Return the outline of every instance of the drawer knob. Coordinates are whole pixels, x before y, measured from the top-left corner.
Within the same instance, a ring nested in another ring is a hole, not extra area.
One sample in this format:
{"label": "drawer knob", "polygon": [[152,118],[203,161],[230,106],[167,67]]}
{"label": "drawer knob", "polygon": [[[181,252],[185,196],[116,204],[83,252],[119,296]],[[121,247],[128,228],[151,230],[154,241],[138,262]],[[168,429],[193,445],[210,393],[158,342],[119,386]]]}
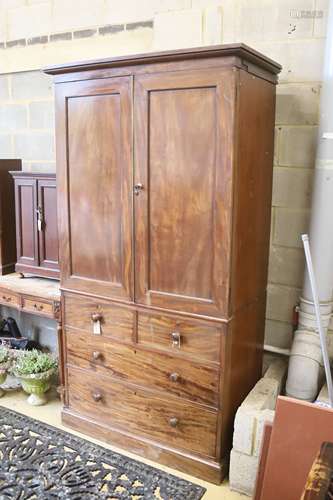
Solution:
{"label": "drawer knob", "polygon": [[171,373],[169,377],[172,382],[176,382],[179,381],[180,377],[180,375],[178,373],[174,372],[175,373]]}
{"label": "drawer knob", "polygon": [[103,397],[101,393],[102,392],[96,391],[95,390],[92,394],[92,397],[95,402],[99,402],[101,401]]}
{"label": "drawer knob", "polygon": [[2,299],[6,301],[6,302],[10,302],[12,300],[11,297],[5,296],[3,294]]}
{"label": "drawer knob", "polygon": [[173,332],[171,333],[172,347],[179,348],[180,348],[181,342],[181,334],[178,332]]}
{"label": "drawer knob", "polygon": [[173,417],[171,418],[170,418],[169,422],[170,426],[174,428],[177,427],[179,421],[178,418],[174,417]]}
{"label": "drawer knob", "polygon": [[35,303],[34,306],[35,309],[41,311],[42,311],[44,307],[43,306],[43,305]]}
{"label": "drawer knob", "polygon": [[98,351],[94,351],[92,354],[93,359],[96,360],[101,360],[103,358],[103,354],[102,353]]}
{"label": "drawer knob", "polygon": [[93,322],[99,322],[97,321],[101,322],[103,317],[101,313],[92,313],[91,318]]}

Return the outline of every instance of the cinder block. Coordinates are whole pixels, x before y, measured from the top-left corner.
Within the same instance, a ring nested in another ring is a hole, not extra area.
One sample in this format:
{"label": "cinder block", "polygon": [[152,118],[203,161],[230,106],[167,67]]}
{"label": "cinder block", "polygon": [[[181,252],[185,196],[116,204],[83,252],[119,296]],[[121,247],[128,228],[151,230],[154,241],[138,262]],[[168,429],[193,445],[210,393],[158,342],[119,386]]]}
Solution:
{"label": "cinder block", "polygon": [[26,161],[43,160],[54,160],[55,155],[54,150],[54,135],[50,133],[22,133],[20,134],[15,134],[14,138],[15,150],[15,154],[20,158]]}
{"label": "cinder block", "polygon": [[264,426],[266,422],[273,422],[275,413],[275,411],[267,409],[263,410],[257,420],[256,424],[256,431],[254,439],[254,444],[253,455],[259,458],[260,458],[260,454],[261,450],[263,436]]}
{"label": "cinder block", "polygon": [[278,62],[282,65],[282,70],[279,76],[280,83],[289,82],[317,82],[322,80],[322,69],[324,49],[324,39],[320,38],[311,38],[307,39],[286,41],[261,41],[255,42],[255,49],[270,57]]}
{"label": "cinder block", "polygon": [[8,159],[15,158],[14,154],[13,156],[13,151],[11,137],[9,134],[0,134],[0,158],[3,159]]}
{"label": "cinder block", "polygon": [[301,249],[282,247],[273,245],[270,250],[269,269],[268,279],[270,283],[285,285],[296,287],[301,287],[303,282],[304,270],[304,255]]}
{"label": "cinder block", "polygon": [[275,360],[275,361],[271,363],[264,375],[264,378],[272,379],[276,381],[278,384],[277,395],[280,394],[283,388],[286,375],[288,366],[287,360],[285,359],[280,359],[280,358]]}
{"label": "cinder block", "polygon": [[27,127],[27,108],[25,104],[5,104],[0,107],[0,131],[4,132],[11,130],[18,130],[23,129]]}
{"label": "cinder block", "polygon": [[302,210],[283,208],[275,208],[274,235],[273,240],[273,244],[289,247],[300,248],[302,247],[301,235],[307,232],[309,221],[309,210]]}
{"label": "cinder block", "polygon": [[258,456],[251,456],[240,453],[232,449],[230,456],[229,484],[231,489],[235,490],[250,496],[252,495],[254,490],[259,461]]}
{"label": "cinder block", "polygon": [[[72,31],[78,28],[90,27],[109,23],[106,14],[106,8],[104,0],[76,0],[75,2],[66,0],[58,0],[54,2],[53,15],[51,25],[51,32]],[[116,11],[122,8],[123,4],[126,4],[126,0],[119,2],[113,2],[113,10]]]}
{"label": "cinder block", "polygon": [[54,101],[45,101],[43,102],[34,102],[30,103],[29,107],[29,111],[30,127],[36,129],[54,129]]}
{"label": "cinder block", "polygon": [[276,111],[276,125],[317,125],[319,117],[320,87],[316,84],[281,84],[277,86]]}
{"label": "cinder block", "polygon": [[161,4],[163,2],[152,0],[142,0],[139,2],[136,0],[124,0],[120,1],[115,4],[115,0],[106,0],[106,11],[104,24],[110,24],[127,23],[143,21],[152,19],[156,10]]}
{"label": "cinder block", "polygon": [[39,71],[31,71],[27,72],[16,73],[11,75],[11,86],[13,99],[36,100],[43,98],[52,97],[53,93],[53,85],[51,77]]}
{"label": "cinder block", "polygon": [[0,101],[6,100],[9,99],[9,85],[8,76],[6,75],[0,75]]}
{"label": "cinder block", "polygon": [[209,45],[218,44],[222,43],[222,7],[213,7],[211,8],[207,8],[204,12],[204,23],[203,38],[204,44]]}
{"label": "cinder block", "polygon": [[191,0],[155,0],[151,2],[154,4],[154,9],[155,13],[170,11],[180,10],[185,9],[190,9],[191,7]]}
{"label": "cinder block", "polygon": [[38,4],[8,9],[7,13],[8,33],[8,40],[15,40],[23,38],[28,38],[32,36],[37,36],[49,33],[51,24],[51,3],[38,3]]}
{"label": "cinder block", "polygon": [[313,167],[315,163],[315,159],[317,135],[317,127],[313,126],[306,127],[281,127],[280,134],[279,149],[278,162],[279,166]]}
{"label": "cinder block", "polygon": [[245,454],[251,455],[253,451],[253,438],[255,433],[256,419],[256,412],[254,412],[241,406],[238,410],[236,414],[234,425],[233,442],[233,449]]}
{"label": "cinder block", "polygon": [[265,344],[272,345],[284,349],[289,349],[291,346],[293,335],[291,322],[285,322],[267,319],[265,325]]}
{"label": "cinder block", "polygon": [[154,47],[157,49],[172,49],[196,46],[202,44],[202,12],[199,10],[182,10],[184,11],[170,12],[157,14],[154,19]]}
{"label": "cinder block", "polygon": [[266,317],[267,319],[291,323],[292,319],[293,309],[294,305],[298,302],[300,293],[300,289],[279,285],[269,284],[268,288],[267,301]]}
{"label": "cinder block", "polygon": [[307,168],[281,167],[274,167],[273,188],[273,195],[272,204],[277,207],[300,208],[310,208],[311,204],[311,197],[313,182],[313,170]]}

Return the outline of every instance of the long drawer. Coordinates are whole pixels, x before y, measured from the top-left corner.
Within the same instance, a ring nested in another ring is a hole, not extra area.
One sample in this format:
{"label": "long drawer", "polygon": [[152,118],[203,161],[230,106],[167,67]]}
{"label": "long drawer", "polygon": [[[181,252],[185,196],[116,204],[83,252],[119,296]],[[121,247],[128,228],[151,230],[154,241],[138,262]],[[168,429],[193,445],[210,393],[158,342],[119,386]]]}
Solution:
{"label": "long drawer", "polygon": [[140,389],[135,390],[108,377],[104,377],[91,371],[80,370],[70,367],[68,371],[69,393],[69,407],[78,413],[110,426],[117,427],[131,433],[157,441],[171,447],[187,450],[214,457],[216,452],[217,412],[188,403],[156,397]]}
{"label": "long drawer", "polygon": [[65,325],[89,332],[93,333],[96,317],[99,323],[100,332],[103,336],[107,336],[117,338],[126,341],[132,341],[133,337],[133,333],[135,316],[135,312],[129,309],[120,307],[109,302],[87,297],[70,295],[65,295],[65,310],[64,321]]}
{"label": "long drawer", "polygon": [[102,374],[111,376],[140,385],[163,391],[167,391],[174,395],[207,405],[218,406],[219,371],[188,360],[180,359],[164,353],[150,352],[141,348],[137,348],[108,339],[66,328],[67,363],[87,369],[91,369]]}
{"label": "long drawer", "polygon": [[191,355],[204,360],[219,362],[221,354],[221,326],[216,326],[212,324],[193,320],[179,319],[171,316],[142,313],[138,313],[138,343],[147,346],[153,346],[171,352],[177,352]]}

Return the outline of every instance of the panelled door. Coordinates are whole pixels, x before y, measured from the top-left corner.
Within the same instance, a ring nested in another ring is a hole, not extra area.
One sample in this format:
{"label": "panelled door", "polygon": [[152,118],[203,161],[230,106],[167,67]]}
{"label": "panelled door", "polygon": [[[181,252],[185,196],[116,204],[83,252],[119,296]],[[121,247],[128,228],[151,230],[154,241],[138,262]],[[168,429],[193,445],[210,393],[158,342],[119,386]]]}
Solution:
{"label": "panelled door", "polygon": [[39,259],[36,217],[37,203],[37,181],[34,179],[19,178],[15,180],[15,199],[17,246],[17,263],[29,266],[39,266]]}
{"label": "panelled door", "polygon": [[130,299],[132,295],[132,241],[131,237],[132,187],[132,83],[131,77],[121,77],[82,81],[56,84],[57,170],[61,279],[62,287],[123,299]]}
{"label": "panelled door", "polygon": [[206,315],[221,316],[227,314],[232,195],[232,155],[235,97],[235,72],[213,69],[196,71],[183,71],[145,75],[135,78],[135,123],[134,127],[135,139],[135,265],[136,271],[135,300],[139,303]]}
{"label": "panelled door", "polygon": [[40,229],[38,233],[39,259],[39,266],[51,269],[59,269],[58,245],[57,212],[57,199],[56,180],[42,179],[37,179],[38,201],[37,211],[42,215],[42,221]]}

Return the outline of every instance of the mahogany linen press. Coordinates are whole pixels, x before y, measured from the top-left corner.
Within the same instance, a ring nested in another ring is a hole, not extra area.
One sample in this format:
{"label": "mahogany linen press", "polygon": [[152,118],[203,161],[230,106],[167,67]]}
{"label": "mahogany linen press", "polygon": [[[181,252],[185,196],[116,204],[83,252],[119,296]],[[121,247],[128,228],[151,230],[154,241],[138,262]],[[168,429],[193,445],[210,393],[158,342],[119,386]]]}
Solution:
{"label": "mahogany linen press", "polygon": [[235,410],[261,375],[270,226],[276,76],[282,67],[242,43],[114,58],[49,67],[44,72],[54,75],[56,104],[57,180],[65,376],[63,422],[73,428],[159,462],[216,483],[224,476],[231,443]]}

